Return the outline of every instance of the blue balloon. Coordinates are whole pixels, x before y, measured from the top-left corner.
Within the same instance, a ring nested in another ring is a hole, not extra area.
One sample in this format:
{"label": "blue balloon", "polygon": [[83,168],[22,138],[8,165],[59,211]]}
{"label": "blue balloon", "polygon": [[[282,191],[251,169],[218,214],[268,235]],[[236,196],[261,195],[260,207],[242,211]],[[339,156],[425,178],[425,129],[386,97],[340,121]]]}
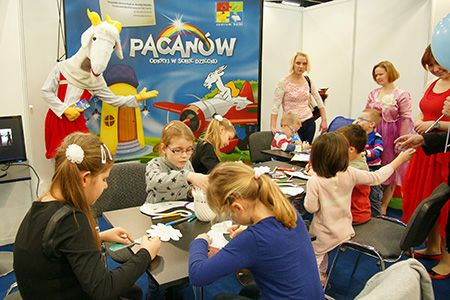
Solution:
{"label": "blue balloon", "polygon": [[441,20],[437,25],[433,33],[431,45],[431,49],[434,57],[439,64],[446,69],[450,71],[450,14],[449,14]]}

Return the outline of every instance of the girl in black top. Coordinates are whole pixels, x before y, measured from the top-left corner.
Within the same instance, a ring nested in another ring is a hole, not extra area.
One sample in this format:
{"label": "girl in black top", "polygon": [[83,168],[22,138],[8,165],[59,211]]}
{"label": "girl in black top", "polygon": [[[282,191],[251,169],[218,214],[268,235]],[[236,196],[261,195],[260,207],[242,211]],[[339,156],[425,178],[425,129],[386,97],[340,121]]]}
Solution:
{"label": "girl in black top", "polygon": [[147,239],[143,237],[140,250],[128,261],[113,271],[109,271],[102,260],[101,241],[131,243],[133,240],[126,230],[117,227],[97,234],[96,225],[90,207],[98,198],[107,186],[106,180],[109,175],[113,163],[111,155],[107,147],[99,141],[98,137],[91,134],[75,133],[65,138],[55,157],[55,170],[49,192],[34,203],[22,222],[16,237],[14,249],[14,267],[20,293],[23,299],[111,299],[129,295],[129,291],[138,277],[143,274],[159,250],[161,242],[158,238]]}
{"label": "girl in black top", "polygon": [[233,139],[236,133],[233,124],[227,119],[217,114],[215,114],[213,119],[209,124],[203,137],[197,145],[192,160],[192,165],[196,173],[208,174],[220,161],[220,149],[224,147],[228,146],[230,140]]}

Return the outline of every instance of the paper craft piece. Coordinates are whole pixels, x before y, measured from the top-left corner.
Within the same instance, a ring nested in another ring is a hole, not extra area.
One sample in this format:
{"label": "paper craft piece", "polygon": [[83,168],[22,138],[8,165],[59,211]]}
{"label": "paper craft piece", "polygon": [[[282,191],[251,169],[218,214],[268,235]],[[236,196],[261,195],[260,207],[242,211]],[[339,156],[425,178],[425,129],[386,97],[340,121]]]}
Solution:
{"label": "paper craft piece", "polygon": [[185,207],[190,210],[193,211],[195,211],[194,204],[194,202],[189,202]]}
{"label": "paper craft piece", "polygon": [[286,174],[290,176],[296,177],[302,179],[307,180],[311,178],[312,177],[306,174],[302,171],[291,172],[289,171],[285,171]]}
{"label": "paper craft piece", "polygon": [[117,242],[110,244],[112,245],[108,248],[112,251],[117,251],[125,248],[130,247],[136,244],[140,244],[142,239],[143,238],[137,238],[139,239],[135,239],[133,243],[127,244],[117,243]]}
{"label": "paper craft piece", "polygon": [[228,242],[223,235],[223,233],[212,230],[211,230],[207,232],[207,235],[211,238],[211,242],[210,247],[216,248],[220,249],[224,247]]}
{"label": "paper craft piece", "polygon": [[228,229],[232,226],[232,221],[230,220],[226,220],[228,221],[222,221],[224,222],[217,223],[211,226],[211,230],[216,231],[214,232],[224,233],[228,233]]}
{"label": "paper craft piece", "polygon": [[304,153],[295,153],[291,160],[292,161],[309,162],[310,158],[310,154]]}
{"label": "paper craft piece", "polygon": [[176,229],[169,225],[169,226],[163,224],[163,223],[159,223],[155,225],[152,225],[150,229],[146,231],[149,236],[152,237],[159,237],[161,241],[168,241],[171,239],[175,241],[178,241],[182,236],[182,232],[181,234],[180,230]]}
{"label": "paper craft piece", "polygon": [[206,194],[200,189],[195,188],[193,189],[192,190],[192,195],[194,199],[194,209],[196,217],[201,221],[208,222],[212,220],[216,217],[216,214],[212,211],[207,202]]}
{"label": "paper craft piece", "polygon": [[167,202],[151,203],[145,203],[140,207],[140,211],[145,214],[152,216],[156,216],[160,213],[177,208],[183,208],[190,202],[182,201],[165,201]]}
{"label": "paper craft piece", "polygon": [[304,189],[301,187],[280,187],[280,191],[281,190],[283,194],[292,196],[296,196],[304,192]]}

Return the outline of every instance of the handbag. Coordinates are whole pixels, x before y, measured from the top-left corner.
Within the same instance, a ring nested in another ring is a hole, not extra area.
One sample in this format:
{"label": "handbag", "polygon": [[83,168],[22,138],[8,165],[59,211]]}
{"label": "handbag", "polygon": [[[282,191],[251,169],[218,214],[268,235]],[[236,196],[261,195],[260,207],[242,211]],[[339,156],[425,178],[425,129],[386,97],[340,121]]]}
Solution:
{"label": "handbag", "polygon": [[316,101],[312,95],[311,94],[311,81],[309,77],[308,76],[304,76],[308,84],[310,96],[309,101],[309,106],[313,114],[314,121],[320,117],[320,111]]}

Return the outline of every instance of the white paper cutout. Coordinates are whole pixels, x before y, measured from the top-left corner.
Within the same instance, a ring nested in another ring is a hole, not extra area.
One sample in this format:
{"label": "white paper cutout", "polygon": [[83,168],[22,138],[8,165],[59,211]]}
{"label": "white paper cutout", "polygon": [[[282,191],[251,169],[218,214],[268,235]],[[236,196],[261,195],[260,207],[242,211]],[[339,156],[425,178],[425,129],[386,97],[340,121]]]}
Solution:
{"label": "white paper cutout", "polygon": [[223,233],[212,230],[211,230],[206,234],[211,238],[211,242],[210,246],[216,248],[220,249],[224,247],[228,242],[223,235]]}
{"label": "white paper cutout", "polygon": [[161,241],[168,241],[171,239],[175,241],[178,241],[182,236],[182,232],[181,234],[180,230],[174,228],[170,225],[164,225],[163,223],[159,223],[155,225],[152,225],[150,229],[148,231],[147,229],[147,234],[151,237],[155,237],[155,236],[159,237]]}
{"label": "white paper cutout", "polygon": [[232,226],[232,221],[230,220],[226,220],[228,221],[222,221],[224,222],[217,223],[211,226],[211,230],[221,233],[228,233],[228,229]]}
{"label": "white paper cutout", "polygon": [[140,207],[140,211],[145,214],[152,216],[153,215],[157,215],[160,213],[176,208],[184,208],[187,204],[188,206],[189,202],[183,201],[165,201],[167,202],[151,203],[145,203]]}
{"label": "white paper cutout", "polygon": [[283,194],[292,196],[296,196],[304,192],[304,189],[301,187],[280,187],[280,191],[281,190]]}
{"label": "white paper cutout", "polygon": [[311,178],[312,177],[308,175],[301,171],[292,172],[288,171],[285,171],[285,172],[287,175],[297,177],[301,179],[307,180]]}

